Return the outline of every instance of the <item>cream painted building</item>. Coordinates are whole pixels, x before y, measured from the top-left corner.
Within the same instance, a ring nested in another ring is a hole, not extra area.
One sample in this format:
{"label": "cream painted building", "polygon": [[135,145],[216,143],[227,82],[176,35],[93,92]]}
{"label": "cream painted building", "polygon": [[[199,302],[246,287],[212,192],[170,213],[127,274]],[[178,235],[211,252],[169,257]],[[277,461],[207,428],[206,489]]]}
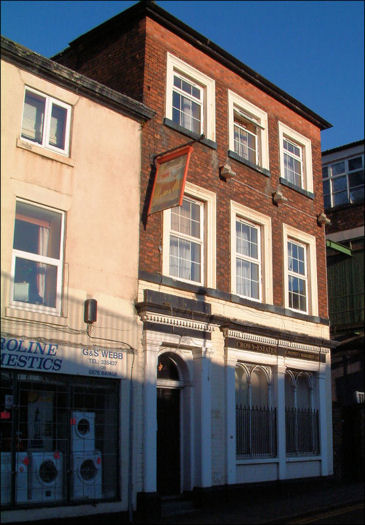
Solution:
{"label": "cream painted building", "polygon": [[131,402],[130,378],[141,333],[133,308],[137,296],[138,268],[141,132],[143,125],[154,113],[145,106],[2,37],[1,86],[1,165],[2,175],[1,200],[2,273],[1,342],[2,379],[1,386],[1,501],[3,522],[29,520],[44,518],[127,510],[131,485],[130,466],[133,431],[130,426]]}

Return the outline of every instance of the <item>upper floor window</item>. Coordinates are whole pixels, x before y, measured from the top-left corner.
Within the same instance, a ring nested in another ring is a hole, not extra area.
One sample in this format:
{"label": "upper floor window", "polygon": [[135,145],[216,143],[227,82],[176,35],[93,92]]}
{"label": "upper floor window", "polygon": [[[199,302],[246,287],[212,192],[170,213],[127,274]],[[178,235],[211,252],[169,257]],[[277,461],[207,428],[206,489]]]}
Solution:
{"label": "upper floor window", "polygon": [[69,144],[71,107],[60,101],[29,88],[26,88],[25,93],[22,123],[21,136],[25,140],[30,141],[43,147],[67,155],[69,151]]}
{"label": "upper floor window", "polygon": [[167,82],[166,105],[166,117],[176,126],[182,129],[197,135],[205,134],[206,138],[215,141],[215,82],[210,78],[193,67],[167,52]]}
{"label": "upper floor window", "polygon": [[203,205],[197,201],[192,200],[188,198],[184,198],[181,207],[176,207],[171,209],[170,251],[170,275],[180,279],[201,283],[202,281],[204,259],[203,254],[204,232],[204,220]]}
{"label": "upper floor window", "polygon": [[187,182],[185,186],[185,193],[182,206],[169,209],[164,211],[163,254],[163,273],[172,278],[194,284],[215,287],[215,255],[216,223],[215,194],[209,191]]}
{"label": "upper floor window", "polygon": [[251,299],[260,300],[261,296],[261,261],[260,238],[260,228],[254,224],[250,224],[240,219],[236,221],[236,284],[237,294]]}
{"label": "upper floor window", "polygon": [[64,214],[60,212],[18,200],[16,204],[16,211],[13,246],[12,271],[13,288],[12,293],[12,301],[14,305],[26,307],[32,305],[32,307],[44,312],[59,314],[62,282]]}
{"label": "upper floor window", "polygon": [[288,242],[288,282],[289,304],[289,308],[300,311],[307,312],[307,281],[306,258],[306,250],[305,246],[290,240]]}
{"label": "upper floor window", "polygon": [[203,125],[203,93],[201,87],[195,84],[191,81],[178,74],[174,74],[174,81],[172,109],[172,117],[173,122],[195,133],[200,134],[202,133]]}
{"label": "upper floor window", "polygon": [[285,302],[285,307],[301,313],[310,314],[314,316],[318,315],[318,297],[317,274],[316,249],[316,242],[315,237],[285,224],[283,224],[284,239],[284,260],[285,278],[284,282]]}
{"label": "upper floor window", "polygon": [[364,155],[360,155],[355,157],[330,164],[323,166],[322,170],[323,182],[324,206],[326,209],[340,205],[349,203],[364,202]]}
{"label": "upper floor window", "polygon": [[303,156],[302,147],[287,139],[283,137],[283,147],[284,169],[285,179],[287,180],[296,186],[302,187],[303,166],[303,162],[302,158]]}
{"label": "upper floor window", "polygon": [[262,110],[233,92],[228,90],[229,116],[229,149],[242,160],[247,162],[253,166],[257,166],[269,170],[268,143],[268,133],[267,114]]}
{"label": "upper floor window", "polygon": [[313,194],[312,152],[311,145],[311,141],[299,133],[293,130],[284,124],[280,122],[279,124],[280,167],[281,182],[286,183],[294,187]]}
{"label": "upper floor window", "polygon": [[246,207],[231,200],[231,293],[245,298],[272,304],[273,299],[272,290],[272,266],[271,219],[257,211]]}

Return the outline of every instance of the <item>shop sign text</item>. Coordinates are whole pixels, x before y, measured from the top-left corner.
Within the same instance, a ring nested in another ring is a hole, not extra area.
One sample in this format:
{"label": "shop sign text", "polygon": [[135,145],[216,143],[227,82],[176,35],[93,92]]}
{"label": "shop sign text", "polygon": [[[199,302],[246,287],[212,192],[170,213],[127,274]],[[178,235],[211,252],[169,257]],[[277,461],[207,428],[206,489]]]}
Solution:
{"label": "shop sign text", "polygon": [[89,375],[104,377],[122,377],[123,352],[119,350],[96,347],[88,348],[70,347],[52,342],[44,342],[6,337],[1,337],[1,366],[5,368],[21,369],[23,370],[70,374]]}

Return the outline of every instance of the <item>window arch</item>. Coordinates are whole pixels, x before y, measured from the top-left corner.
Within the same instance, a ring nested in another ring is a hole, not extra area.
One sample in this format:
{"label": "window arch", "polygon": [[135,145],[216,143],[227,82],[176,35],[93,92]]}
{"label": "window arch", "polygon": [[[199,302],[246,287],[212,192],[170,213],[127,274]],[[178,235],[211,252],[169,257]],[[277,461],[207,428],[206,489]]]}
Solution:
{"label": "window arch", "polygon": [[176,381],[180,381],[179,371],[177,366],[173,359],[167,354],[162,354],[158,357],[157,374],[157,379],[164,379]]}

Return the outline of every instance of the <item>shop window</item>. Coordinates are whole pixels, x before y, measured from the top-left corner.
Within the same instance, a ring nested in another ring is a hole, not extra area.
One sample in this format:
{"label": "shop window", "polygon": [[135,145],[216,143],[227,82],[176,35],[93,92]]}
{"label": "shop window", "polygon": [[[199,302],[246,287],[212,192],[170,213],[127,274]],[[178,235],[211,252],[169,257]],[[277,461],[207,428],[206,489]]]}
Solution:
{"label": "shop window", "polygon": [[[118,382],[111,380],[98,380],[92,383],[88,378],[65,376],[58,376],[15,373],[8,371],[2,371],[1,401],[2,426],[1,441],[2,478],[1,505],[15,507],[19,504],[40,506],[46,503],[90,502],[106,499],[117,499],[118,492]],[[15,493],[12,497],[11,484],[15,475]]]}
{"label": "shop window", "polygon": [[285,377],[286,433],[286,451],[288,455],[319,455],[319,413],[314,404],[314,395],[315,379],[313,375],[307,372],[287,370]]}
{"label": "shop window", "polygon": [[271,457],[276,455],[276,409],[272,407],[271,398],[271,369],[265,367],[247,364],[240,364],[236,367],[235,374],[236,406],[236,452],[238,456],[247,457]]}
{"label": "shop window", "polygon": [[29,88],[26,88],[25,92],[21,134],[22,138],[45,148],[67,155],[69,150],[70,121],[71,117],[71,107],[60,101]]}
{"label": "shop window", "polygon": [[63,263],[63,247],[64,213],[18,200],[16,204],[16,210],[14,234],[12,270],[13,279],[12,298],[12,303],[17,306],[28,307],[50,313],[60,313]]}

